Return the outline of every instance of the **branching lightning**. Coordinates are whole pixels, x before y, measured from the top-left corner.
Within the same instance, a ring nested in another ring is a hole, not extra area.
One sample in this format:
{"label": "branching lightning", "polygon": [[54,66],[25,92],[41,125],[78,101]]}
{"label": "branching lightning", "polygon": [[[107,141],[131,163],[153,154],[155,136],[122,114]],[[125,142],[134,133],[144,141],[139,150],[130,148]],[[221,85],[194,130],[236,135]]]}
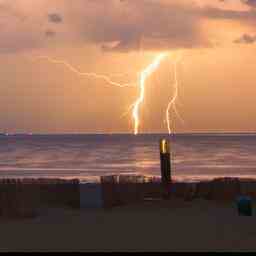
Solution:
{"label": "branching lightning", "polygon": [[139,115],[139,110],[140,106],[143,102],[145,94],[145,84],[148,77],[152,75],[151,74],[157,70],[161,63],[163,59],[167,57],[168,55],[165,53],[161,53],[156,57],[152,63],[143,70],[142,71],[140,75],[139,80],[140,94],[138,98],[132,105],[133,105],[133,109],[132,114],[134,121],[134,134],[137,135],[139,131],[140,120]]}
{"label": "branching lightning", "polygon": [[[69,63],[65,61],[56,59],[46,56],[40,56],[33,59],[44,59],[51,63],[56,64],[63,65],[72,72],[79,76],[84,76],[90,78],[100,79],[106,82],[108,85],[122,88],[127,87],[132,87],[139,86],[139,95],[135,102],[129,108],[132,113],[132,118],[134,123],[134,127],[133,132],[136,136],[139,132],[140,124],[141,123],[140,118],[140,114],[139,114],[142,103],[143,104],[145,96],[145,88],[147,80],[160,66],[163,60],[167,58],[169,54],[164,52],[159,54],[158,54],[150,64],[138,74],[138,81],[133,83],[119,83],[112,80],[113,77],[123,76],[125,74],[119,74],[105,75],[93,73],[82,72]],[[170,135],[172,132],[170,114],[172,108],[174,113],[182,120],[177,110],[176,102],[178,95],[178,90],[177,67],[177,60],[174,63],[174,93],[172,98],[168,104],[166,111],[166,118],[167,128]]]}
{"label": "branching lightning", "polygon": [[40,59],[45,59],[51,63],[55,64],[59,64],[64,66],[68,68],[71,71],[80,76],[92,77],[92,78],[104,80],[107,84],[114,86],[123,88],[124,87],[135,87],[136,85],[136,83],[124,83],[124,84],[116,82],[111,79],[112,76],[120,76],[124,74],[114,74],[110,76],[102,75],[103,74],[92,73],[82,72],[69,63],[65,61],[61,60],[54,59],[47,56],[40,56],[35,58]]}
{"label": "branching lightning", "polygon": [[178,96],[179,87],[177,75],[177,66],[179,59],[177,59],[176,61],[175,59],[173,66],[174,64],[174,85],[173,83],[174,91],[173,96],[169,102],[166,111],[166,120],[168,132],[170,134],[172,133],[171,122],[170,113],[172,108],[178,118],[183,122],[185,121],[181,118],[181,117],[177,109],[176,103]]}

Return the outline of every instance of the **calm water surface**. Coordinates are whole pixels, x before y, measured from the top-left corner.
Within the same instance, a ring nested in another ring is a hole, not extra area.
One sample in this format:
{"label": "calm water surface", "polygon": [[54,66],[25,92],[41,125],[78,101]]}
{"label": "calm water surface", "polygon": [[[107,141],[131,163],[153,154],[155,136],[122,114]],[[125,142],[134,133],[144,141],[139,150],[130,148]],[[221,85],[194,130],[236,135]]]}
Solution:
{"label": "calm water surface", "polygon": [[[24,177],[28,178],[41,177],[58,177],[67,178],[94,179],[100,175],[111,174],[127,174],[125,173],[152,175],[159,175],[159,154],[158,147],[159,139],[167,135],[140,135],[136,136],[130,135],[17,135],[15,136],[0,136],[0,177]],[[171,142],[172,154],[173,174],[175,178],[189,180],[202,179],[206,179],[218,176],[233,176],[256,177],[256,135],[243,134],[231,135],[226,134],[220,135],[209,134],[207,135],[176,135],[169,138]]]}

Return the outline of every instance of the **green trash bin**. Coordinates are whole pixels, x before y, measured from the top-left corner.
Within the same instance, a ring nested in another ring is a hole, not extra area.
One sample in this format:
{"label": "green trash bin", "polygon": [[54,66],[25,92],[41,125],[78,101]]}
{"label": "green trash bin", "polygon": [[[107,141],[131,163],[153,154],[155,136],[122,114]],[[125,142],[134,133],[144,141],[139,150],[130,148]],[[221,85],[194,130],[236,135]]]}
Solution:
{"label": "green trash bin", "polygon": [[250,197],[246,196],[240,196],[239,198],[238,196],[237,202],[238,212],[239,216],[252,216],[253,211],[252,210],[252,199]]}

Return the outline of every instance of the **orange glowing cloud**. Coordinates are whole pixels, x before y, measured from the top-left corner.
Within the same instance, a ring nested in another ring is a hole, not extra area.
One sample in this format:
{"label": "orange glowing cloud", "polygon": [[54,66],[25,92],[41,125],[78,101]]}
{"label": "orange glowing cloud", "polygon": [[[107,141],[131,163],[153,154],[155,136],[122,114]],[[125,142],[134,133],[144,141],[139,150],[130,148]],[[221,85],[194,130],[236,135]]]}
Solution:
{"label": "orange glowing cloud", "polygon": [[0,3],[0,17],[1,33],[0,52],[13,52],[13,51],[47,47],[52,42],[61,44],[72,43],[97,45],[106,50],[126,51],[139,49],[160,50],[179,48],[207,47],[211,45],[211,40],[207,30],[202,29],[202,25],[205,20],[232,20],[251,25],[255,23],[256,17],[254,5],[254,1],[237,1],[238,4],[229,5],[229,1],[211,1],[177,0],[172,1],[162,0],[155,1],[145,0],[77,0],[71,5],[69,0],[39,0],[35,1],[13,0],[15,1],[2,0]]}

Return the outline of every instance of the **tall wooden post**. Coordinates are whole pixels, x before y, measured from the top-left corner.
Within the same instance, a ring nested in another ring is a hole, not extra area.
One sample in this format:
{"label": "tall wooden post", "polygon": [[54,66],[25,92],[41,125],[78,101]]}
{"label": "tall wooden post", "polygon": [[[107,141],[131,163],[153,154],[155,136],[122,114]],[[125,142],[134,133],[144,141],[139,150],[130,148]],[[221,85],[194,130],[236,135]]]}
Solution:
{"label": "tall wooden post", "polygon": [[170,148],[169,141],[166,139],[161,139],[160,142],[160,154],[161,172],[161,180],[163,188],[163,197],[164,199],[168,199],[170,196],[169,186],[171,181],[171,167],[170,152]]}

